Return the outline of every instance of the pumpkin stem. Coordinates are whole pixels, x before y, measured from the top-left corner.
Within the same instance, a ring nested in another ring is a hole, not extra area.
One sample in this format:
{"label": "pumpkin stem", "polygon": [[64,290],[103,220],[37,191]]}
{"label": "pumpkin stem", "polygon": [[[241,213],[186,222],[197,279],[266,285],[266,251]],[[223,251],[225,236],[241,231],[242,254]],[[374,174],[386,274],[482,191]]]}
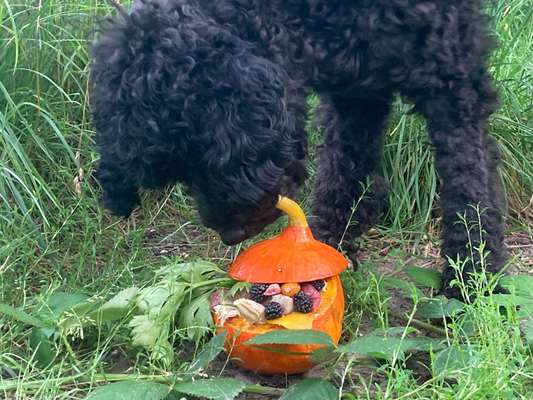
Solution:
{"label": "pumpkin stem", "polygon": [[289,225],[299,227],[308,227],[308,225],[304,212],[296,202],[288,198],[280,195],[276,207],[277,208],[287,214],[289,218]]}

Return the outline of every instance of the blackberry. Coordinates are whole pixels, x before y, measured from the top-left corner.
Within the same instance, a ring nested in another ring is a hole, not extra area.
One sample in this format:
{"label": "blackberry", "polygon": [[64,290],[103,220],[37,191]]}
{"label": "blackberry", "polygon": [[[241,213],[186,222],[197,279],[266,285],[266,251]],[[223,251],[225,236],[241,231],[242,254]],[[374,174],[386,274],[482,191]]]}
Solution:
{"label": "blackberry", "polygon": [[320,292],[325,286],[325,281],[322,279],[318,280],[316,280],[309,283],[316,289],[316,290]]}
{"label": "blackberry", "polygon": [[281,304],[277,302],[271,301],[265,308],[265,318],[268,320],[278,318],[282,316],[283,312]]}
{"label": "blackberry", "polygon": [[302,313],[310,313],[313,307],[313,302],[311,298],[306,294],[302,291],[301,291],[296,295],[295,295],[293,299],[296,310]]}
{"label": "blackberry", "polygon": [[250,289],[249,292],[249,298],[254,301],[258,303],[261,303],[266,300],[266,296],[263,295],[264,291],[265,292],[269,285],[267,284],[253,284]]}

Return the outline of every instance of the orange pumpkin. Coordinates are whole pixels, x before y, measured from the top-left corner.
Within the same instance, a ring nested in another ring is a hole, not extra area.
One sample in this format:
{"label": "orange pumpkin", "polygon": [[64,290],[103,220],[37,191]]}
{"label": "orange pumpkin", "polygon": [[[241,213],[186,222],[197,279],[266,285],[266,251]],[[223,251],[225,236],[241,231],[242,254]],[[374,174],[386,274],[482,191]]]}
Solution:
{"label": "orange pumpkin", "polygon": [[296,203],[289,199],[280,197],[277,207],[288,214],[290,223],[281,234],[273,238],[257,243],[239,255],[229,269],[229,276],[236,280],[258,283],[299,283],[322,279],[326,279],[326,285],[321,294],[321,303],[317,309],[308,314],[294,312],[276,319],[270,320],[263,324],[251,324],[241,316],[228,319],[222,325],[214,312],[213,317],[219,331],[227,330],[225,348],[235,362],[245,368],[263,374],[292,374],[305,372],[314,365],[310,359],[309,354],[321,345],[277,345],[251,346],[243,343],[255,336],[274,330],[285,329],[314,329],[328,334],[334,343],[338,343],[341,334],[344,311],[344,295],[339,275],[348,265],[348,261],[337,250],[314,239],[303,212]]}

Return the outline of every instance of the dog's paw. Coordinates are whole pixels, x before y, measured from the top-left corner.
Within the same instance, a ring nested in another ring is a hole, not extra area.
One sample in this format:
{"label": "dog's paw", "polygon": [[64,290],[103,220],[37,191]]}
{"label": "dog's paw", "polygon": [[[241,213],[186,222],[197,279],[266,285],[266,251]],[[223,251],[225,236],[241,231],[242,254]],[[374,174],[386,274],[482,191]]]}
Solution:
{"label": "dog's paw", "polygon": [[350,262],[352,271],[357,271],[359,267],[358,252],[359,254],[359,246],[355,244],[345,244],[343,245],[343,249],[346,255],[346,256]]}

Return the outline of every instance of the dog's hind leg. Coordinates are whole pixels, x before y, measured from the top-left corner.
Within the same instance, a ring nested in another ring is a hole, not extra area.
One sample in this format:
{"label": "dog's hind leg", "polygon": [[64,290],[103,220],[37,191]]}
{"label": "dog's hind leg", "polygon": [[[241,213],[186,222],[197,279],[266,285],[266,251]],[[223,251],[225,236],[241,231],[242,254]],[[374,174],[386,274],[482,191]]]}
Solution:
{"label": "dog's hind leg", "polygon": [[[446,259],[443,274],[443,293],[457,298],[466,297],[457,286],[450,285],[452,281],[460,277],[468,283],[472,272],[480,272],[483,267],[488,271],[498,272],[505,263],[506,257],[503,241],[504,235],[504,223],[503,219],[504,205],[503,192],[497,169],[499,154],[495,141],[487,134],[487,118],[496,105],[496,95],[489,76],[484,70],[477,77],[473,76],[467,80],[455,80],[446,83],[441,90],[423,91],[414,98],[416,106],[427,119],[430,136],[435,148],[435,158],[436,166],[441,182],[441,190],[440,201],[443,215],[442,254]],[[464,263],[462,278],[450,264],[449,259]],[[482,251],[486,253],[486,257],[482,257]]]}
{"label": "dog's hind leg", "polygon": [[388,186],[382,177],[377,174],[382,152],[384,126],[389,113],[392,95],[377,99],[361,99],[334,97],[323,99],[320,112],[323,132],[323,143],[317,148],[317,171],[314,189],[311,225],[316,236],[321,240],[335,247],[342,246],[354,261],[355,257],[352,240],[366,231],[376,220],[384,209]]}

